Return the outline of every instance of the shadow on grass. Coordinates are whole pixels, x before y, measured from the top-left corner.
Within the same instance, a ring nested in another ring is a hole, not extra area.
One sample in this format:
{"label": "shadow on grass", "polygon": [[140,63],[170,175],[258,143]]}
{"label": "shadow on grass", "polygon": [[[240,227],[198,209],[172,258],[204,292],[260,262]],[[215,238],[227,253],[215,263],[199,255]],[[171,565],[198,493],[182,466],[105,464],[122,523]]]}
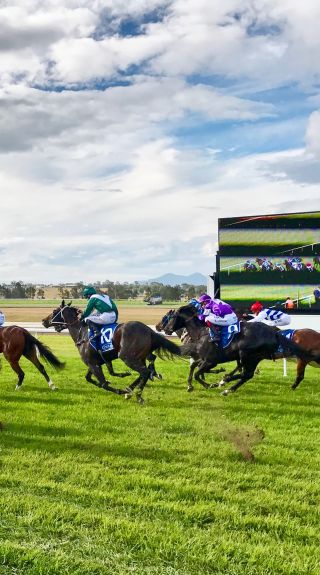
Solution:
{"label": "shadow on grass", "polygon": [[[99,442],[89,441],[85,441],[86,430],[81,431],[77,428],[65,427],[34,426],[30,425],[26,426],[12,423],[4,426],[1,436],[2,449],[26,449],[33,452],[37,450],[60,455],[64,452],[73,451],[85,453],[89,455],[94,459],[108,455],[112,456],[127,457],[131,459],[141,459],[170,462],[175,461],[179,458],[180,460],[189,455],[189,451],[182,449],[171,451],[160,449],[156,446],[153,448],[136,447],[131,445],[126,445],[112,444],[113,437],[106,433],[105,444],[103,439]],[[78,439],[71,439],[72,432]],[[119,433],[115,433],[117,438]]]}

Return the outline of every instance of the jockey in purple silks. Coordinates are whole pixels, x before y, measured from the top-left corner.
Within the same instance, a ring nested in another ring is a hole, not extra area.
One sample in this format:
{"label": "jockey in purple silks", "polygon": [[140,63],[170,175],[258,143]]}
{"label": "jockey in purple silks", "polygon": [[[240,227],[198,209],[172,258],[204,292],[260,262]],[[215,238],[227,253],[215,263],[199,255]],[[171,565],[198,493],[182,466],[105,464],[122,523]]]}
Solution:
{"label": "jockey in purple silks", "polygon": [[203,318],[206,324],[210,329],[211,334],[213,341],[220,342],[221,328],[225,326],[229,326],[237,323],[238,319],[232,307],[227,303],[219,299],[212,299],[205,307],[203,314]]}
{"label": "jockey in purple silks", "polygon": [[203,320],[203,312],[204,308],[211,300],[210,296],[207,294],[201,294],[198,299],[194,298],[192,298],[189,302],[189,304],[194,306],[196,309],[198,313],[198,318],[202,320]]}

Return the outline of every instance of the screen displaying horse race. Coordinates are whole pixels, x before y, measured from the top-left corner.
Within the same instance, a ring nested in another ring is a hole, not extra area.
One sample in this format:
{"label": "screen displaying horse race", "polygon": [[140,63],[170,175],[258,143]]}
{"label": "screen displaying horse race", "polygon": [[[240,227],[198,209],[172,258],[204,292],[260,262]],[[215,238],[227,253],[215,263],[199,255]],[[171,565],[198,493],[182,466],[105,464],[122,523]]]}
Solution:
{"label": "screen displaying horse race", "polygon": [[239,308],[248,308],[254,301],[259,300],[265,305],[277,307],[281,309],[288,307],[288,301],[291,300],[290,307],[304,313],[320,312],[320,212],[307,212],[305,213],[266,215],[219,219],[219,249],[218,266],[220,286],[220,297]]}

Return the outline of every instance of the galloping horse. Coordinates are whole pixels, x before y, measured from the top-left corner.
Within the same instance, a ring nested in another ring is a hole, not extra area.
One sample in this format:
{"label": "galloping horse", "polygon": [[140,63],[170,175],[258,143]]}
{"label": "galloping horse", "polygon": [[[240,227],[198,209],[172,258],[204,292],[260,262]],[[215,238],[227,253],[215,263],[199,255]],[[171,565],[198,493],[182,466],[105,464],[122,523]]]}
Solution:
{"label": "galloping horse", "polygon": [[[142,393],[146,383],[155,374],[154,365],[146,366],[146,359],[154,360],[156,356],[152,352],[156,351],[161,355],[170,358],[174,355],[180,355],[180,347],[159,334],[155,333],[151,328],[139,321],[135,321],[119,324],[112,339],[113,349],[102,353],[96,351],[90,346],[87,327],[80,322],[78,309],[62,301],[61,306],[57,308],[42,322],[45,327],[54,326],[57,332],[67,328],[78,348],[81,359],[89,368],[86,378],[88,382],[106,390],[119,394],[126,394],[127,398],[131,397],[134,389],[138,386],[137,398],[139,402],[143,403]],[[131,369],[139,374],[138,378],[124,390],[113,388],[105,378],[101,366],[106,363],[111,361],[119,357]],[[97,378],[98,382],[92,379],[92,374]]]}
{"label": "galloping horse", "polygon": [[283,355],[287,357],[297,356],[304,361],[320,361],[320,354],[303,350],[295,343],[285,338],[281,332],[260,322],[252,323],[243,322],[241,332],[235,335],[230,344],[223,350],[210,340],[207,330],[197,317],[197,312],[193,306],[187,305],[178,309],[168,323],[165,332],[170,333],[185,326],[190,336],[191,342],[183,345],[181,351],[183,355],[191,355],[190,351],[198,353],[201,360],[194,378],[201,382],[202,376],[218,364],[236,360],[242,367],[242,371],[238,374],[230,374],[228,380],[232,381],[239,380],[222,394],[226,395],[235,391],[242,385],[253,377],[256,367],[262,359],[273,359],[281,344],[284,351]]}
{"label": "galloping horse", "polygon": [[[288,358],[291,360],[297,361],[297,367],[296,378],[291,387],[294,391],[304,378],[307,365],[314,367],[320,368],[320,333],[312,329],[305,328],[307,329],[298,329],[293,331],[291,341],[297,345],[309,355],[309,360],[297,357]],[[236,370],[230,374],[226,374],[218,386],[222,386],[230,381],[229,378]],[[286,357],[288,357],[279,350],[274,354],[274,359],[280,359]]]}
{"label": "galloping horse", "polygon": [[[200,362],[200,358],[198,353],[194,350],[190,350],[190,365],[188,378],[187,383],[187,391],[191,393],[194,389],[192,382],[193,380],[193,375],[196,368]],[[165,314],[161,320],[157,323],[155,327],[157,331],[165,331],[169,322],[175,314],[175,310],[171,309]],[[175,332],[183,344],[190,343],[191,339],[186,328],[176,329]],[[205,382],[202,377],[199,383],[206,388],[210,388],[211,386]],[[210,373],[220,373],[225,371],[224,367],[216,370],[210,370],[209,374]],[[209,331],[206,327],[208,336],[209,338]]]}
{"label": "galloping horse", "polygon": [[21,387],[25,375],[18,362],[23,354],[29,361],[33,363],[46,380],[51,390],[57,389],[51,380],[42,364],[38,358],[38,353],[46,359],[50,364],[58,369],[62,369],[64,365],[52,352],[49,348],[33,336],[24,328],[17,326],[0,327],[0,351],[4,356],[18,376],[18,381],[16,385],[16,390]]}

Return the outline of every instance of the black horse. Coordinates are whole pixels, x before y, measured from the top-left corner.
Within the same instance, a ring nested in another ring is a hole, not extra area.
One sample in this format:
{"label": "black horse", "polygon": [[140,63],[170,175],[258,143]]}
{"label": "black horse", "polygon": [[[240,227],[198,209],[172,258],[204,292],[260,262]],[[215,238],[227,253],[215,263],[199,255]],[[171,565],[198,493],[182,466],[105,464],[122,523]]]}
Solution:
{"label": "black horse", "polygon": [[279,331],[260,322],[249,323],[245,322],[241,324],[241,332],[235,335],[229,345],[224,350],[210,340],[207,329],[197,317],[197,311],[193,306],[187,305],[179,308],[168,322],[165,331],[168,334],[185,327],[190,335],[190,341],[182,346],[181,353],[185,355],[198,354],[200,359],[194,378],[201,383],[203,375],[219,364],[235,360],[242,369],[238,374],[233,373],[228,375],[228,382],[236,381],[229,389],[224,390],[223,395],[236,391],[242,385],[253,377],[257,366],[262,359],[273,359],[281,345],[283,351],[283,357],[290,357],[295,356],[308,361],[316,361],[320,359],[319,354],[314,354],[301,349],[298,345],[287,339]]}
{"label": "black horse", "polygon": [[[190,364],[188,377],[187,384],[187,391],[191,393],[194,389],[192,382],[193,380],[193,375],[196,368],[200,362],[200,357],[196,350],[190,349]],[[173,318],[175,314],[175,310],[169,310],[155,326],[157,331],[166,331],[169,321]],[[176,335],[178,336],[182,344],[190,344],[192,340],[186,328],[185,327],[180,329],[175,330]],[[206,388],[210,388],[211,386],[205,382],[206,381],[201,377],[200,383]],[[210,373],[220,373],[225,371],[224,367],[216,370],[210,370]],[[206,329],[208,338],[209,338],[209,332],[207,327]]]}
{"label": "black horse", "polygon": [[[90,344],[88,337],[88,328],[78,319],[80,310],[62,301],[61,306],[57,308],[47,317],[42,322],[45,327],[53,325],[58,333],[67,327],[78,349],[82,360],[89,368],[86,378],[88,382],[109,391],[119,394],[126,394],[127,398],[131,397],[134,389],[138,386],[137,397],[139,402],[143,404],[142,393],[148,379],[152,379],[155,374],[154,362],[156,358],[155,351],[160,355],[170,358],[174,355],[181,356],[180,347],[154,331],[149,327],[141,322],[135,321],[120,324],[113,335],[113,350],[102,353],[95,351]],[[124,390],[113,388],[105,378],[102,369],[102,364],[111,362],[119,357],[131,369],[139,374],[138,378]],[[148,359],[152,362],[149,366],[145,365]],[[96,377],[98,381],[93,380],[92,375]]]}

